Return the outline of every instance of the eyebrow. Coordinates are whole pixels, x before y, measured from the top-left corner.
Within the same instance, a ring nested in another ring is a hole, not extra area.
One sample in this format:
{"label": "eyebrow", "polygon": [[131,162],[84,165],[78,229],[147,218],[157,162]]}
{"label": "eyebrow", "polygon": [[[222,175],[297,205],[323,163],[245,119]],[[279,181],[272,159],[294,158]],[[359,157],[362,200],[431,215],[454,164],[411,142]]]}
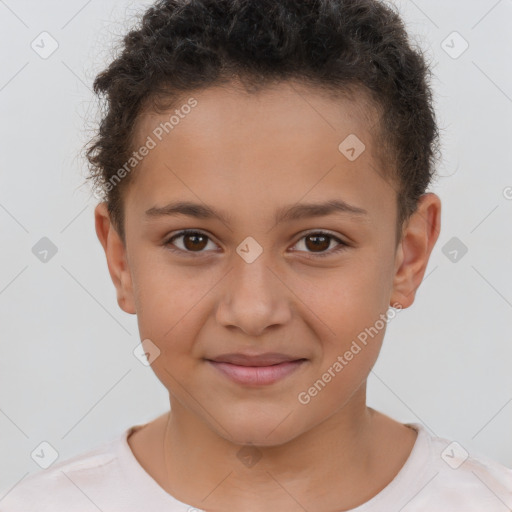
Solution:
{"label": "eyebrow", "polygon": [[[365,209],[349,204],[342,200],[334,199],[321,203],[306,203],[289,205],[281,208],[276,211],[274,220],[276,224],[287,221],[291,221],[300,219],[325,216],[332,214],[342,214],[355,216],[366,220],[368,213]],[[165,216],[173,216],[184,215],[202,219],[217,219],[228,225],[232,216],[223,211],[219,211],[207,205],[185,201],[175,201],[161,207],[156,206],[149,209],[145,212],[146,217],[151,218],[155,218]]]}

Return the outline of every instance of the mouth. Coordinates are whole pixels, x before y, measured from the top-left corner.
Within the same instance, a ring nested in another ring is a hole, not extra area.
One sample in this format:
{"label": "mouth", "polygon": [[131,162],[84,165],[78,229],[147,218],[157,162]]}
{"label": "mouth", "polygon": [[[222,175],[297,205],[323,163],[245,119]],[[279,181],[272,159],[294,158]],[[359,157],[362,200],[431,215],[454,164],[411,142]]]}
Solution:
{"label": "mouth", "polygon": [[292,374],[306,363],[308,359],[302,358],[295,358],[284,354],[269,353],[251,356],[244,354],[227,354],[211,359],[206,359],[206,361],[224,376],[237,383],[248,386],[262,386],[272,384]]}

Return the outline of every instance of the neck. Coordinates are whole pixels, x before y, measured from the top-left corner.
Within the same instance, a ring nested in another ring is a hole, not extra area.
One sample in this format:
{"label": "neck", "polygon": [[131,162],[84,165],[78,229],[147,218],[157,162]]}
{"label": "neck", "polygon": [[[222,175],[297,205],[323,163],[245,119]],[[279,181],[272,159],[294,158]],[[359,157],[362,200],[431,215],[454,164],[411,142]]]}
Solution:
{"label": "neck", "polygon": [[318,504],[323,502],[326,508],[339,509],[344,499],[352,507],[365,501],[383,487],[380,479],[372,492],[370,483],[378,465],[376,461],[380,451],[377,432],[380,427],[375,420],[374,410],[366,406],[366,387],[362,387],[347,405],[313,428],[282,444],[271,446],[236,444],[214,431],[193,413],[172,400],[164,441],[164,454],[169,492],[179,500],[197,507],[212,510],[234,510],[255,511],[282,508],[286,510],[302,510],[307,503],[316,504],[315,509],[325,509]]}

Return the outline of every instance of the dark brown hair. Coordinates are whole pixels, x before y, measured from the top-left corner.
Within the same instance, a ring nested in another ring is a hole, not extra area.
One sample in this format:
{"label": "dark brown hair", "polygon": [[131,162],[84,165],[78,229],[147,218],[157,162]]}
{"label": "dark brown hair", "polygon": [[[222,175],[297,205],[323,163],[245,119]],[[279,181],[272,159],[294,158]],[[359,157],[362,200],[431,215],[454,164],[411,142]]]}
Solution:
{"label": "dark brown hair", "polygon": [[429,82],[430,69],[421,50],[411,43],[400,16],[393,7],[378,0],[159,0],[146,10],[137,26],[124,36],[120,53],[94,80],[94,92],[105,101],[99,130],[85,148],[90,170],[88,177],[107,204],[113,223],[124,242],[125,238],[124,225],[123,191],[133,178],[133,172],[114,184],[113,179],[134,151],[134,138],[138,117],[148,108],[160,112],[195,90],[235,81],[243,83],[248,91],[257,91],[270,84],[293,80],[340,96],[359,91],[371,99],[378,115],[375,139],[383,172],[397,192],[398,215],[397,228],[415,211],[418,199],[426,190],[433,178],[438,149],[438,133]]}

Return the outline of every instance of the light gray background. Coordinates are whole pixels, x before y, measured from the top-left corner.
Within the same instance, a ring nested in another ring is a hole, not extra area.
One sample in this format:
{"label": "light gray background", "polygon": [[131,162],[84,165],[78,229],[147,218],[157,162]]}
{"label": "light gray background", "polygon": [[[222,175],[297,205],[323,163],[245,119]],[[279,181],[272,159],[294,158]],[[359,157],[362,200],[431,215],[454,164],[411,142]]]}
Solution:
{"label": "light gray background", "polygon": [[[97,108],[90,88],[95,75],[110,60],[112,43],[150,2],[119,0],[18,1],[0,0],[0,106],[1,110],[0,195],[1,256],[0,277],[0,488],[10,489],[26,475],[40,470],[29,454],[44,440],[56,448],[61,460],[97,446],[132,425],[143,423],[168,410],[167,392],[148,367],[143,366],[131,353],[139,342],[136,319],[118,308],[103,251],[94,232],[93,211],[96,201],[87,185],[83,186],[86,167],[78,152],[91,133]],[[438,182],[430,189],[442,197],[442,231],[414,305],[389,323],[381,355],[369,379],[369,405],[399,420],[422,422],[435,434],[457,441],[470,452],[486,455],[512,467],[512,270],[512,180],[510,147],[512,140],[512,1],[403,0],[399,5],[410,32],[432,60],[436,77],[434,85],[444,156]],[[48,31],[60,47],[44,60],[30,46],[42,31]],[[42,237],[48,237],[59,250],[47,263],[40,262],[31,249]],[[442,249],[454,236],[469,249],[453,263]],[[470,46],[459,58],[462,41],[455,30]]]}

